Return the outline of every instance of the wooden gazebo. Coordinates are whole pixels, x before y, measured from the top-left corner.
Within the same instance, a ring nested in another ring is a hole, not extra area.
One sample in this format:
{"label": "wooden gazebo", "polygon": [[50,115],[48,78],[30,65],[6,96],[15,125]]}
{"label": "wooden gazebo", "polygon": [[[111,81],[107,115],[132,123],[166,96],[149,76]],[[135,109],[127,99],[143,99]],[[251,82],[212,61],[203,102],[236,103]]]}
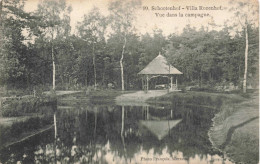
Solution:
{"label": "wooden gazebo", "polygon": [[153,78],[161,76],[170,78],[171,84],[170,89],[173,90],[177,90],[177,76],[176,77],[176,82],[174,85],[173,80],[173,75],[178,75],[182,74],[182,72],[181,72],[173,66],[167,63],[166,58],[159,53],[159,55],[155,58],[142,70],[138,73],[138,75],[142,75],[142,88],[147,91],[149,90],[149,80]]}

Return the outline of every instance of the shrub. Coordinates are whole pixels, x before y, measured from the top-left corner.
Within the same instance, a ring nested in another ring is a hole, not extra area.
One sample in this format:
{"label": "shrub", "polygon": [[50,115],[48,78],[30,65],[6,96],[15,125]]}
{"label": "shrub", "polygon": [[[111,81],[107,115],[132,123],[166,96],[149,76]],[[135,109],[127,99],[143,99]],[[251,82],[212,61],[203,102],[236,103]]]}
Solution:
{"label": "shrub", "polygon": [[39,112],[41,106],[51,106],[53,110],[55,110],[57,105],[57,102],[55,98],[51,97],[43,98],[38,98],[33,97],[29,98],[24,98],[20,100],[14,100],[6,102],[6,103],[2,108],[2,116],[7,117],[14,117],[21,116],[27,113],[34,113]]}
{"label": "shrub", "polygon": [[250,94],[248,93],[241,93],[240,95],[245,98],[250,98]]}

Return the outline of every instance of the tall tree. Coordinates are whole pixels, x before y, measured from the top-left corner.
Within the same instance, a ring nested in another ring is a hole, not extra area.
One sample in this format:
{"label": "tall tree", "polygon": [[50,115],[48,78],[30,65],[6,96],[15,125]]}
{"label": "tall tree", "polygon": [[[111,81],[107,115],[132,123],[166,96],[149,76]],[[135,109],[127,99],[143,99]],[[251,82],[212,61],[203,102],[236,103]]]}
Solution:
{"label": "tall tree", "polygon": [[65,0],[43,0],[45,1],[41,1],[36,12],[36,15],[41,17],[42,18],[40,22],[38,22],[39,27],[38,29],[41,33],[40,37],[44,37],[45,38],[49,41],[51,45],[51,49],[50,54],[51,52],[52,66],[52,89],[55,90],[56,84],[56,57],[54,41],[58,39],[64,39],[64,37],[68,36],[70,32],[70,19],[69,15],[72,9],[70,6],[67,6]]}
{"label": "tall tree", "polygon": [[163,35],[162,32],[164,32],[160,29],[154,29],[152,34],[151,35],[147,33],[141,36],[141,43],[144,49],[144,52],[139,60],[140,64],[142,63],[141,69],[143,69],[149,62],[155,58],[166,44],[166,39]]}
{"label": "tall tree", "polygon": [[244,63],[245,63],[244,73],[243,82],[243,92],[246,93],[247,87],[248,67],[248,59],[249,45],[248,26],[258,24],[259,19],[258,14],[258,5],[254,3],[258,3],[257,2],[251,1],[246,1],[240,0],[242,1],[237,1],[231,0],[230,3],[235,7],[233,7],[229,10],[232,12],[234,12],[234,18],[235,22],[233,23],[233,27],[237,28],[241,28],[241,26],[244,33],[245,45],[244,53],[245,59]]}
{"label": "tall tree", "polygon": [[1,29],[0,27],[1,34],[0,38],[1,42],[0,47],[1,45],[0,52],[0,83],[7,86],[19,87],[23,87],[25,83],[26,79],[25,74],[26,70],[27,52],[26,44],[25,46],[24,42],[26,39],[22,34],[25,29],[28,28],[28,23],[31,18],[31,15],[23,11],[24,3],[22,0],[18,0],[12,1],[3,0],[0,2],[1,22]]}
{"label": "tall tree", "polygon": [[3,85],[2,82],[3,84],[3,79],[4,77],[2,75],[4,72],[3,56],[3,37],[4,39],[3,34],[3,17],[2,19],[3,13],[3,0],[1,0],[0,3],[0,61],[3,61],[1,62],[0,63],[0,75],[1,73],[0,80],[0,84]]}
{"label": "tall tree", "polygon": [[87,15],[84,15],[84,19],[82,22],[81,21],[77,27],[80,37],[85,41],[92,44],[92,56],[94,75],[94,87],[96,91],[97,85],[97,77],[96,58],[96,51],[97,47],[99,43],[104,42],[105,38],[105,32],[107,23],[106,22],[106,18],[100,14],[99,9],[95,7],[90,11],[91,12]]}
{"label": "tall tree", "polygon": [[125,53],[125,50],[127,42],[127,38],[129,34],[133,31],[133,23],[135,19],[135,12],[138,7],[140,7],[141,3],[139,0],[128,1],[119,0],[112,2],[109,4],[109,8],[112,24],[112,28],[114,31],[116,33],[122,36],[120,41],[122,43],[122,47],[121,56],[119,63],[120,63],[121,81],[121,86],[123,91],[125,90],[124,71],[124,66],[123,62]]}
{"label": "tall tree", "polygon": [[2,49],[3,33],[3,25],[2,21],[3,21],[2,17],[3,9],[3,0],[0,0],[0,45],[1,47],[0,48]]}

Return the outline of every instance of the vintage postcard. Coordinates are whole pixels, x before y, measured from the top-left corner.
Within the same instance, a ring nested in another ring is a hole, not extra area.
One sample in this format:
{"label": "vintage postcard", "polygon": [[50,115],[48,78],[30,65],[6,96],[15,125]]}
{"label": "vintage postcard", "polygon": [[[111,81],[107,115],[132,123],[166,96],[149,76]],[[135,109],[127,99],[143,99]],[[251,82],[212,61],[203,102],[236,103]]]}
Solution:
{"label": "vintage postcard", "polygon": [[0,163],[7,164],[53,163],[72,164],[76,163],[125,164],[233,164],[237,163],[250,164],[259,164],[259,1],[253,0],[86,0],[0,0]]}

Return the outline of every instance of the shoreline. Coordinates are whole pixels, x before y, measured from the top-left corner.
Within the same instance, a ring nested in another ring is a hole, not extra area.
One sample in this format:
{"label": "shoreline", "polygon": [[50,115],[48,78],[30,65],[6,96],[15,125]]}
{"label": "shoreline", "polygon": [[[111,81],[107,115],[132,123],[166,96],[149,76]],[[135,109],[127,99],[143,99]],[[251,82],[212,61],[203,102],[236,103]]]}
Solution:
{"label": "shoreline", "polygon": [[[114,91],[104,92],[93,92],[87,95],[89,98],[94,99],[98,98],[103,100],[103,101],[109,97],[108,102],[112,102],[112,97],[117,105],[136,105],[134,106],[143,105],[148,105],[161,104],[170,105],[174,97],[182,99],[197,98],[202,98],[201,100],[207,101],[206,97],[210,97],[212,101],[212,106],[205,104],[197,104],[197,106],[209,107],[207,108],[210,110],[217,107],[217,102],[219,98],[222,101],[217,112],[212,119],[212,126],[207,133],[209,140],[212,144],[213,148],[223,153],[230,161],[237,162],[243,162],[247,161],[249,157],[254,159],[248,163],[253,163],[259,158],[254,155],[259,153],[258,146],[255,148],[259,143],[259,137],[257,132],[259,127],[259,110],[258,112],[259,104],[259,97],[258,93],[250,93],[250,98],[245,98],[238,94],[211,93],[205,92],[200,92],[192,91],[183,93],[181,92],[171,92],[167,94],[167,92],[161,91],[149,92],[152,94],[146,94],[142,91],[133,92],[133,91],[124,92]],[[238,157],[242,151],[245,155],[242,157]],[[188,105],[195,105],[193,104],[185,104]],[[111,98],[111,94],[113,95]]]}
{"label": "shoreline", "polygon": [[215,101],[220,98],[222,102],[218,108],[215,103],[215,105],[218,111],[212,119],[212,126],[208,132],[208,136],[213,148],[223,153],[225,158],[227,158],[231,161],[237,163],[237,162],[248,163],[257,163],[259,160],[259,149],[258,151],[259,145],[259,101],[258,103],[259,97],[258,92],[252,93],[242,94],[244,95],[238,94],[212,93],[206,92],[187,92],[185,93],[181,93],[167,94],[160,97],[153,98],[146,101],[151,104],[157,103],[161,104],[161,102],[170,104],[175,97],[181,99],[188,99],[194,97],[211,97],[212,100]]}
{"label": "shoreline", "polygon": [[[253,95],[253,97],[240,103],[227,105],[224,103],[222,109],[216,114],[212,120],[213,124],[208,133],[209,139],[212,144],[214,148],[220,151],[230,160],[234,162],[239,162],[254,163],[259,161],[258,156],[259,152],[258,148],[259,142],[259,110],[258,112],[259,106],[258,102],[259,98],[258,95]],[[230,116],[225,116],[225,111],[231,112]]]}
{"label": "shoreline", "polygon": [[167,94],[167,90],[151,90],[147,93],[143,91],[137,91],[133,93],[128,93],[120,95],[115,98],[115,101],[116,105],[125,106],[149,106],[148,102],[147,101],[151,98],[159,97]]}

